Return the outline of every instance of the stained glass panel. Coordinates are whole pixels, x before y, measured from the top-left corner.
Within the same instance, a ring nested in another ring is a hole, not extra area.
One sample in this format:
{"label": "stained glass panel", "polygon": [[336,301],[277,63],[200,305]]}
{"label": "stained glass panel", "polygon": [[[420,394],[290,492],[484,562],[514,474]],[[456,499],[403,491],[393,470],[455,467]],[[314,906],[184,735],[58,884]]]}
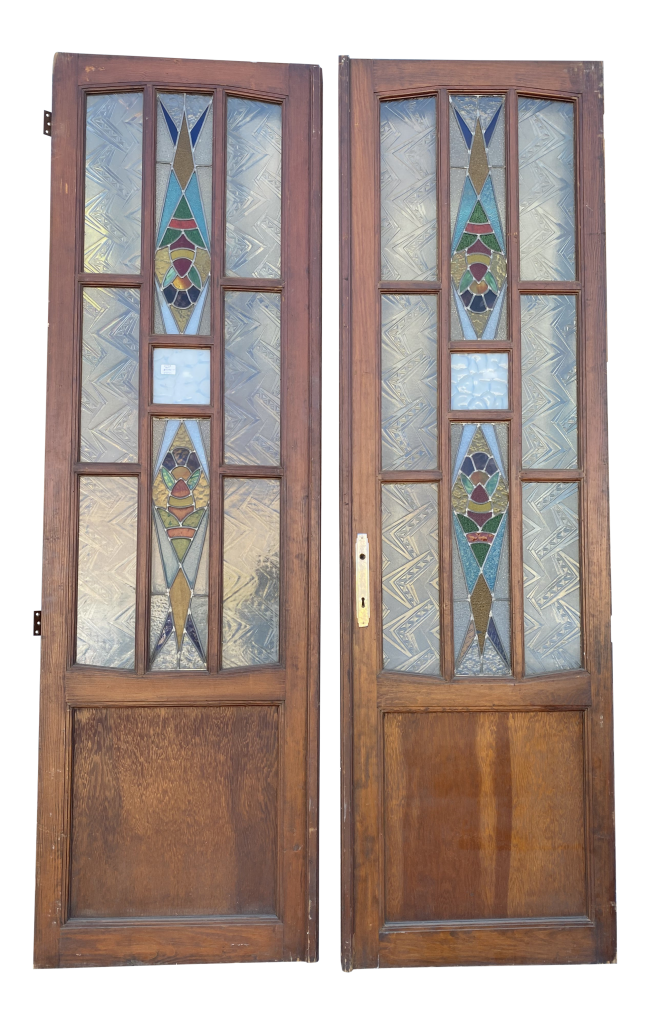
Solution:
{"label": "stained glass panel", "polygon": [[100,273],[140,273],[142,180],[142,125],[143,93],[96,94],[87,97],[86,118],[85,221],[84,232],[84,271]]}
{"label": "stained glass panel", "polygon": [[153,348],[153,402],[163,404],[185,404],[189,405],[210,404],[210,350],[185,348],[184,349]]}
{"label": "stained glass panel", "polygon": [[525,673],[529,675],[575,669],[581,667],[580,574],[579,539],[579,496],[577,483],[523,483],[524,616],[525,646]]}
{"label": "stained glass panel", "polygon": [[224,530],[222,666],[226,668],[277,663],[279,656],[279,608],[280,484],[278,480],[225,478],[224,483]]}
{"label": "stained glass panel", "polygon": [[510,675],[510,602],[508,512],[509,508],[508,467],[508,427],[502,423],[453,423],[451,429],[453,473],[452,514],[455,539],[453,546],[453,616],[456,674],[478,676]]}
{"label": "stained glass panel", "polygon": [[136,477],[81,476],[79,482],[79,523],[76,660],[79,664],[114,668],[133,669],[135,653],[135,603],[138,482]]}
{"label": "stained glass panel", "polygon": [[574,108],[571,102],[519,98],[519,196],[520,218],[520,277],[524,280],[573,280],[575,276],[575,184],[574,161]]}
{"label": "stained glass panel", "polygon": [[384,669],[411,673],[438,674],[440,670],[439,651],[439,563],[438,540],[438,495],[436,483],[388,484],[382,487],[382,553],[383,659]]}
{"label": "stained glass panel", "polygon": [[156,670],[201,670],[206,668],[208,632],[208,551],[210,504],[210,453],[209,420],[154,418],[153,425],[152,560],[150,630],[150,666]]}
{"label": "stained glass panel", "polygon": [[507,409],[509,404],[508,393],[508,353],[451,353],[451,406],[452,410],[473,409]]}
{"label": "stained glass panel", "polygon": [[574,295],[521,295],[522,412],[522,463],[524,468],[577,468],[577,429],[576,300]]}
{"label": "stained glass panel", "polygon": [[208,96],[185,94],[157,94],[156,205],[157,234],[155,260],[155,331],[161,334],[205,335],[210,332],[209,282],[211,269],[210,238],[212,196],[212,99]]}
{"label": "stained glass panel", "polygon": [[505,215],[505,120],[504,99],[500,96],[451,96],[450,101],[450,198],[452,231],[451,260],[452,291],[451,340],[505,340],[507,331]]}
{"label": "stained glass panel", "polygon": [[281,105],[234,97],[227,99],[227,172],[226,195],[226,275],[241,277],[276,278],[280,276],[281,250],[281,192],[282,110]]}
{"label": "stained glass panel", "polygon": [[140,312],[140,294],[138,289],[110,288],[83,288],[82,372],[80,433],[80,462],[136,462],[138,457],[139,330]]}
{"label": "stained glass panel", "polygon": [[431,280],[436,278],[437,261],[436,162],[436,97],[422,97],[381,103],[380,123],[381,185],[381,275],[383,280]]}
{"label": "stained glass panel", "polygon": [[382,465],[384,470],[405,469],[428,469],[437,467],[437,297],[433,295],[382,295]]}
{"label": "stained glass panel", "polygon": [[276,465],[280,463],[280,381],[281,336],[280,331],[281,295],[273,293],[243,292],[224,292],[225,333],[224,454],[226,463],[239,464]]}

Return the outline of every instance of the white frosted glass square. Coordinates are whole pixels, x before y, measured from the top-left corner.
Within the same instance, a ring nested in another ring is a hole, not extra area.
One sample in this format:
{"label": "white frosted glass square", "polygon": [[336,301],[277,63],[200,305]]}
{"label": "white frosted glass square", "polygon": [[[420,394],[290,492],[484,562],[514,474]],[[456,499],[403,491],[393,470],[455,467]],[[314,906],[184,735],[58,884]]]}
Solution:
{"label": "white frosted glass square", "polygon": [[207,405],[210,401],[210,349],[199,349],[181,348],[177,349],[161,348],[154,348],[153,365],[153,403],[165,404]]}
{"label": "white frosted glass square", "polygon": [[451,357],[451,409],[456,410],[496,410],[507,409],[509,404],[508,385],[508,353],[453,353]]}

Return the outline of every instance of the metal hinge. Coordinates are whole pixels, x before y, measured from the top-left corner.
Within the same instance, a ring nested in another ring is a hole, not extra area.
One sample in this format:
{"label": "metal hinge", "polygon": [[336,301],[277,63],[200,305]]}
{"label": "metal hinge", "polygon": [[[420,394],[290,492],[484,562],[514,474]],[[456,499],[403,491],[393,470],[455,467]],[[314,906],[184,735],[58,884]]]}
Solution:
{"label": "metal hinge", "polygon": [[36,610],[33,614],[33,636],[42,636],[41,627],[41,621],[42,615],[41,610]]}
{"label": "metal hinge", "polygon": [[44,111],[43,126],[43,133],[47,136],[52,136],[52,112],[47,110]]}

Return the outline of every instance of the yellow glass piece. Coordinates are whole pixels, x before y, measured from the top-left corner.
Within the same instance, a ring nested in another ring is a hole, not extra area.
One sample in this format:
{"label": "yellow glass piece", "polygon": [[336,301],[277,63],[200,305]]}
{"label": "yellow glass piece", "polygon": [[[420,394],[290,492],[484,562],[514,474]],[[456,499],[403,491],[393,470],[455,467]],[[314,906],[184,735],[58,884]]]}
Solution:
{"label": "yellow glass piece", "polygon": [[467,504],[467,493],[459,477],[458,477],[452,491],[452,504],[454,511],[460,514],[464,514],[466,512]]}
{"label": "yellow glass piece", "polygon": [[503,480],[503,476],[500,476],[498,484],[492,497],[492,508],[495,514],[502,513],[506,511],[509,501],[509,497],[508,490]]}
{"label": "yellow glass piece", "polygon": [[168,249],[166,246],[164,249],[160,249],[156,252],[155,259],[155,275],[158,282],[161,286],[171,266],[171,260]]}
{"label": "yellow glass piece", "polygon": [[183,258],[191,260],[195,259],[194,258],[195,250],[193,249],[179,248],[174,249],[172,254],[174,259]]}
{"label": "yellow glass piece", "polygon": [[487,630],[492,602],[492,596],[488,585],[482,573],[478,578],[470,599],[474,623],[478,637],[479,650],[482,654]]}
{"label": "yellow glass piece", "polygon": [[202,472],[198,484],[195,488],[193,494],[197,509],[206,505],[209,501],[210,493],[209,483],[204,474]]}
{"label": "yellow glass piece", "polygon": [[183,116],[183,122],[179,136],[173,165],[174,171],[181,187],[184,191],[191,177],[194,169],[194,162],[190,138],[186,118]]}
{"label": "yellow glass piece", "polygon": [[157,507],[166,507],[168,493],[168,489],[165,484],[162,478],[162,474],[158,473],[154,482],[152,492],[152,500]]}
{"label": "yellow glass piece", "polygon": [[481,192],[489,173],[488,162],[480,120],[477,119],[475,132],[470,156],[469,169],[469,176],[478,196]]}
{"label": "yellow glass piece", "polygon": [[191,595],[191,591],[188,582],[183,572],[180,568],[170,590],[169,594],[176,636],[177,647],[180,651],[183,641],[183,635],[189,607]]}
{"label": "yellow glass piece", "polygon": [[191,283],[188,278],[182,279],[177,276],[173,282],[174,287],[175,287],[179,290],[187,290],[191,287]]}
{"label": "yellow glass piece", "polygon": [[172,450],[177,447],[187,447],[193,450],[194,446],[190,438],[184,423],[182,422],[179,427],[172,444]]}
{"label": "yellow glass piece", "polygon": [[198,271],[202,281],[205,282],[211,270],[211,262],[209,253],[203,248],[197,248],[194,260],[194,265],[197,270]]}
{"label": "yellow glass piece", "polygon": [[481,428],[479,427],[476,431],[468,448],[467,454],[470,456],[477,452],[485,452],[489,453],[491,450],[486,441],[485,437]]}
{"label": "yellow glass piece", "polygon": [[492,502],[482,503],[477,503],[468,499],[467,504],[467,508],[472,511],[479,512],[490,512],[492,509]]}

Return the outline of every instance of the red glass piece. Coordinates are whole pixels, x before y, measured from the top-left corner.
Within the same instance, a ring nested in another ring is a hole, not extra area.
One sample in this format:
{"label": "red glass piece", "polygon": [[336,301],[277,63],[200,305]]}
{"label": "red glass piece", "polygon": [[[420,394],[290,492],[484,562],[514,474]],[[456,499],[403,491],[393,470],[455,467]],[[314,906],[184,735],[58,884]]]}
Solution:
{"label": "red glass piece", "polygon": [[172,489],[171,494],[175,497],[179,498],[183,498],[188,497],[191,493],[190,489],[184,479],[179,479]]}
{"label": "red glass piece", "polygon": [[480,483],[474,489],[471,495],[471,500],[478,504],[484,504],[490,500],[486,490]]}
{"label": "red glass piece", "polygon": [[487,271],[488,267],[484,264],[480,263],[474,263],[470,264],[469,268],[476,281],[481,281],[485,275]]}

